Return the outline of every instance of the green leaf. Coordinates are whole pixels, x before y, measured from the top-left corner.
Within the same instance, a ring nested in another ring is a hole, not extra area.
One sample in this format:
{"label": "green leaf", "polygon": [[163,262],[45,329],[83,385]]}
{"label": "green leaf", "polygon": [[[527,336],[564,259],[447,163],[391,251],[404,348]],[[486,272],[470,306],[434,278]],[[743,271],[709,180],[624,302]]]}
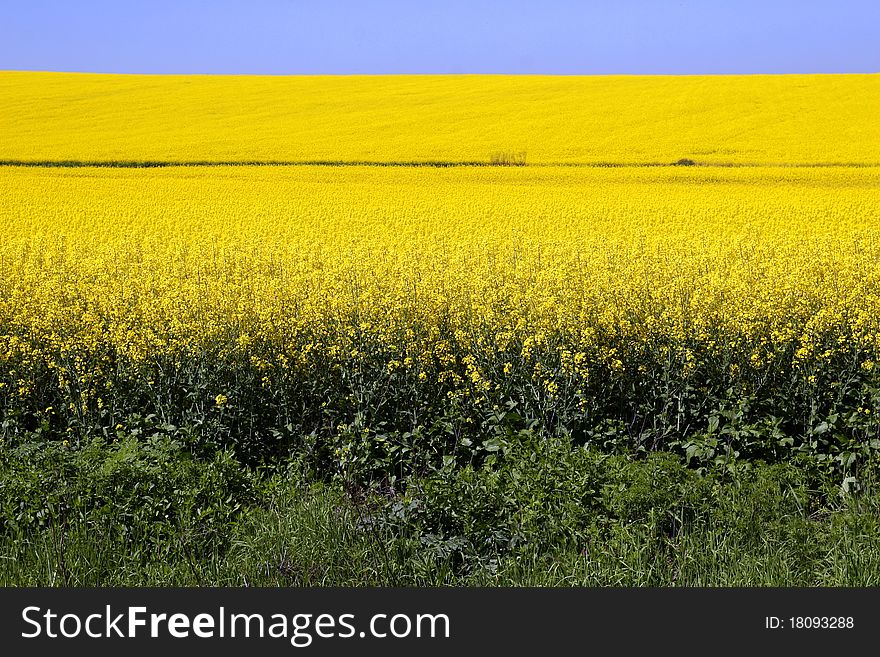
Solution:
{"label": "green leaf", "polygon": [[718,430],[719,422],[719,418],[716,414],[709,417],[709,425],[708,429],[709,433],[713,433]]}

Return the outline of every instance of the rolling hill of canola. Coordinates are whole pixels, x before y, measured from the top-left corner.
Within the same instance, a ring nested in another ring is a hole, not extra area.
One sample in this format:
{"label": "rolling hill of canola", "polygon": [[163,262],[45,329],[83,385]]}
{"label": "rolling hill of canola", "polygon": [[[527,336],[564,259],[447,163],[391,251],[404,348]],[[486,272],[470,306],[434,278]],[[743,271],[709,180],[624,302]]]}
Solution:
{"label": "rolling hill of canola", "polygon": [[880,164],[880,75],[700,76],[365,76],[162,76],[0,72],[0,158],[7,161],[142,162],[436,162],[440,163],[489,162],[495,153],[524,153],[529,164],[665,164],[683,159],[710,164],[800,165],[811,164]]}

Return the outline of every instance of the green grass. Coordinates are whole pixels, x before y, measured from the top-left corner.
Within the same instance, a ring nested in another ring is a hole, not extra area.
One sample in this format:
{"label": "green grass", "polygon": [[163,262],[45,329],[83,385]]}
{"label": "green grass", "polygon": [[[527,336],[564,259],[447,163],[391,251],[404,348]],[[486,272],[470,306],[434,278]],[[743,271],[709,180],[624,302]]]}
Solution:
{"label": "green grass", "polygon": [[711,470],[692,470],[676,455],[659,452],[640,457],[603,454],[556,440],[520,436],[483,464],[439,469],[392,484],[366,486],[339,477],[320,481],[294,458],[257,471],[239,462],[231,451],[196,457],[183,445],[167,439],[94,441],[76,447],[37,439],[0,448],[0,584],[7,586],[330,586],[446,586],[880,586],[880,494],[868,479],[858,492],[844,492],[838,484],[795,464],[740,463]]}

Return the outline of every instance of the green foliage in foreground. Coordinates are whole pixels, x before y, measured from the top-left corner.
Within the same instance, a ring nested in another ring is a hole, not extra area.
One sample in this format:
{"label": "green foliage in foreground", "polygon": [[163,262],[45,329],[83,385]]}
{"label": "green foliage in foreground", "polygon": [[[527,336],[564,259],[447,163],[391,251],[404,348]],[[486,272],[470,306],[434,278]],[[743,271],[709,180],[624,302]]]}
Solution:
{"label": "green foliage in foreground", "polygon": [[183,444],[166,437],[82,442],[78,447],[39,438],[0,448],[0,585],[419,585],[611,585],[880,586],[880,491],[871,477],[862,478],[858,492],[805,465],[731,462],[715,468],[690,468],[679,456],[661,451],[645,455],[605,454],[571,446],[570,442],[520,435],[505,441],[478,466],[453,464],[384,486],[359,485],[342,477],[319,483],[296,458],[256,472],[227,451],[195,455]]}

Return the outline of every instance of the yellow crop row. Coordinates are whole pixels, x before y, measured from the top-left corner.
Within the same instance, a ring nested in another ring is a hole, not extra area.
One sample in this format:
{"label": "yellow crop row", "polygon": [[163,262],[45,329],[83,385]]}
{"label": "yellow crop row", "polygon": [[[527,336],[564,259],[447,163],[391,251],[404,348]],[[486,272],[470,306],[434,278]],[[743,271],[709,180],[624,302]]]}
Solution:
{"label": "yellow crop row", "polygon": [[[3,169],[0,185],[0,360],[51,363],[72,354],[114,354],[124,362],[148,363],[200,353],[248,353],[272,363],[309,368],[332,361],[356,362],[367,348],[379,348],[390,368],[401,367],[425,378],[433,362],[443,378],[469,371],[468,387],[489,386],[485,362],[515,357],[520,368],[551,339],[565,366],[586,375],[592,367],[635,368],[613,345],[667,345],[686,368],[689,349],[758,368],[787,349],[808,366],[844,352],[858,354],[857,368],[871,369],[880,329],[880,169],[658,168],[608,169],[561,168],[183,167],[158,169]],[[101,378],[95,364],[84,369]]]}

